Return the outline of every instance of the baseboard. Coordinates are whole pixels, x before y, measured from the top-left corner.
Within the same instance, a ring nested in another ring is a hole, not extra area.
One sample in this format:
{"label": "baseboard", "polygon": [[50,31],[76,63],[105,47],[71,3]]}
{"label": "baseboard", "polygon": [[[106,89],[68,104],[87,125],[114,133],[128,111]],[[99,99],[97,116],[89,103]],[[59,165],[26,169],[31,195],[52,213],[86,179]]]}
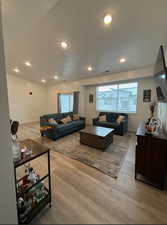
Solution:
{"label": "baseboard", "polygon": [[23,122],[19,124],[21,125],[25,125],[28,124],[39,123],[39,121],[31,121],[27,122]]}

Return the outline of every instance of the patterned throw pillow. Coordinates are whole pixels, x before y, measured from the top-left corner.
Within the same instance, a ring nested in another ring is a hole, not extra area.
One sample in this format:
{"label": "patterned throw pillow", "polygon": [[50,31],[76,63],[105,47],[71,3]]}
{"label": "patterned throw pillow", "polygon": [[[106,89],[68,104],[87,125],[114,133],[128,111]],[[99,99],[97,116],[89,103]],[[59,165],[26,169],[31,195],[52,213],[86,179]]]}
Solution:
{"label": "patterned throw pillow", "polygon": [[57,125],[57,122],[52,118],[51,117],[48,121],[50,125]]}
{"label": "patterned throw pillow", "polygon": [[60,121],[64,123],[62,124],[65,124],[72,121],[70,116],[68,116],[64,118]]}
{"label": "patterned throw pillow", "polygon": [[80,120],[80,118],[78,114],[73,114],[73,119],[74,121],[79,120]]}
{"label": "patterned throw pillow", "polygon": [[99,121],[102,122],[106,122],[107,120],[106,115],[101,115],[103,116],[99,116]]}
{"label": "patterned throw pillow", "polygon": [[119,125],[120,124],[125,121],[125,116],[120,115],[120,117],[119,115],[116,121]]}

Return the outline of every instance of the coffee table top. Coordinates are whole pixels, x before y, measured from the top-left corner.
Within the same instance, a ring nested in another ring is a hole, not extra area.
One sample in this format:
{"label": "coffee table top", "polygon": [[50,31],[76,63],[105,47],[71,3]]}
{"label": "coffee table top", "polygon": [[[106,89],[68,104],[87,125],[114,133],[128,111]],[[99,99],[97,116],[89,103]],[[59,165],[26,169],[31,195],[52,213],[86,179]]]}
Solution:
{"label": "coffee table top", "polygon": [[80,131],[80,133],[85,133],[94,135],[102,137],[105,137],[109,134],[115,130],[111,128],[107,128],[98,126],[89,126],[87,127],[83,130]]}

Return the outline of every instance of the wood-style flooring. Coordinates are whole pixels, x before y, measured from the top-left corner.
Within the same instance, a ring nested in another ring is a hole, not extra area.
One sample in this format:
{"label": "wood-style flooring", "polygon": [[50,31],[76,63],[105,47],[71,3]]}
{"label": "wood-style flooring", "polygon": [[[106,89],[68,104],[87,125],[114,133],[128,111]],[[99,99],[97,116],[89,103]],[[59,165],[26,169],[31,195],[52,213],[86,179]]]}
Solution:
{"label": "wood-style flooring", "polygon": [[[151,186],[135,181],[134,176],[135,144],[135,135],[134,137],[131,146],[127,154],[119,175],[117,179],[114,179],[102,173],[97,170],[79,162],[66,157],[61,154],[55,152],[51,152],[52,193],[52,208],[44,210],[32,223],[45,224],[137,224],[163,224],[167,223],[167,191],[161,191]],[[30,124],[21,125],[19,129],[19,139],[22,140],[28,138],[34,139],[46,144],[49,140],[45,138],[40,138],[39,127],[39,123],[32,123]],[[34,162],[40,171],[43,171],[44,167],[44,160],[39,160]]]}

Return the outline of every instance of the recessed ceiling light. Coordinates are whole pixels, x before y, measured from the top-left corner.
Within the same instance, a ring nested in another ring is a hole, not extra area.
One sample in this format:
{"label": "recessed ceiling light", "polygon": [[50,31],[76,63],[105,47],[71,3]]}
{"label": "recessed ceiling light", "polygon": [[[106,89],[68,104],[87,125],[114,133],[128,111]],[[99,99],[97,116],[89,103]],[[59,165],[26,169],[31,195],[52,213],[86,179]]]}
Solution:
{"label": "recessed ceiling light", "polygon": [[112,21],[112,16],[109,14],[105,16],[104,19],[104,24],[109,25]]}
{"label": "recessed ceiling light", "polygon": [[31,67],[31,63],[28,61],[26,61],[25,64],[26,66]]}
{"label": "recessed ceiling light", "polygon": [[122,63],[126,62],[126,59],[125,58],[121,58],[120,61],[120,63]]}
{"label": "recessed ceiling light", "polygon": [[15,67],[14,70],[14,72],[19,73],[20,71],[21,70],[17,67]]}
{"label": "recessed ceiling light", "polygon": [[44,79],[41,80],[42,83],[46,83],[46,80]]}
{"label": "recessed ceiling light", "polygon": [[61,46],[64,50],[65,49],[68,47],[68,44],[64,41],[61,42]]}
{"label": "recessed ceiling light", "polygon": [[88,71],[92,71],[93,70],[91,66],[88,66]]}
{"label": "recessed ceiling light", "polygon": [[54,79],[57,80],[58,78],[57,74],[56,76],[55,74]]}

